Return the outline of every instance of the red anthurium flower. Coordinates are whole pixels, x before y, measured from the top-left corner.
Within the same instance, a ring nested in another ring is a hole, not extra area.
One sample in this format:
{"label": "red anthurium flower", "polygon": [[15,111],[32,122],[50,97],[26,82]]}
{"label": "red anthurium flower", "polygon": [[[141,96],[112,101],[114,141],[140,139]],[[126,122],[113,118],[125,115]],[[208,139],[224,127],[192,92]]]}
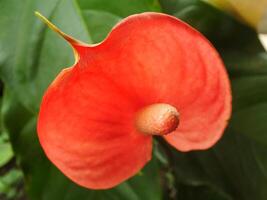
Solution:
{"label": "red anthurium flower", "polygon": [[151,159],[152,143],[152,135],[160,135],[177,150],[184,151],[207,149],[215,144],[222,135],[231,113],[231,97],[229,81],[224,67],[218,54],[212,45],[198,32],[186,24],[173,17],[164,14],[154,13],[146,13],[130,16],[116,25],[108,36],[101,44],[89,45],[74,39],[62,32],[41,15],[37,13],[51,28],[63,36],[72,46],[76,54],[77,60],[73,66],[62,71],[48,88],[44,96],[41,104],[38,122],[38,135],[42,146],[49,159],[68,177],[78,184],[91,189],[106,189],[117,185],[135,174]]}

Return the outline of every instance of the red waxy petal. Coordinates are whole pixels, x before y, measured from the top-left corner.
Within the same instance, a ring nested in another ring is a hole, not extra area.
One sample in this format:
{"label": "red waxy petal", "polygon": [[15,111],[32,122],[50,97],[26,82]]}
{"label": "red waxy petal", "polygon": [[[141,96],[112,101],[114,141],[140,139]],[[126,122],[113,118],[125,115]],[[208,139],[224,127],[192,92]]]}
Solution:
{"label": "red waxy petal", "polygon": [[132,107],[131,102],[126,100],[115,85],[107,79],[99,74],[82,74],[76,73],[74,68],[69,68],[61,73],[50,87],[43,100],[39,117],[38,130],[40,141],[49,159],[67,176],[79,184],[93,189],[104,188],[108,188],[114,186],[137,173],[151,157],[151,137],[136,133],[132,119],[134,113]]}
{"label": "red waxy petal", "polygon": [[227,123],[231,110],[231,98],[229,81],[223,65],[216,51],[202,35],[184,23],[168,15],[152,13],[144,13],[128,17],[115,27],[105,41],[100,44],[93,46],[78,44],[73,44],[80,57],[74,67],[64,70],[49,87],[42,101],[38,124],[38,133],[41,144],[50,160],[67,176],[79,184],[89,188],[108,188],[116,185],[133,175],[144,166],[151,156],[151,136],[137,132],[134,123],[136,113],[145,106],[156,103],[165,103],[174,106],[180,114],[180,123],[176,131],[163,137],[178,150],[184,151],[209,148],[220,138]]}

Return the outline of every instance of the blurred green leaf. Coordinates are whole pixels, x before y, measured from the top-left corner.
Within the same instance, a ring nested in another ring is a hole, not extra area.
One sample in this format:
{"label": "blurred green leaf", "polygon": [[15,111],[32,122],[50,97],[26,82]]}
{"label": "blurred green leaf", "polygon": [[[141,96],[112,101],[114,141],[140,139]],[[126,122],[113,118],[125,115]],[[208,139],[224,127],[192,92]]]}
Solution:
{"label": "blurred green leaf", "polygon": [[265,147],[254,141],[250,140],[244,136],[229,129],[221,141],[213,148],[207,151],[201,151],[182,154],[172,150],[173,162],[176,177],[178,182],[194,186],[213,185],[214,189],[220,191],[220,193],[225,193],[224,196],[230,196],[230,199],[247,200],[255,199],[260,200],[265,200],[267,195],[266,186],[267,188],[267,182],[266,171],[262,171],[266,169],[267,159],[266,155],[267,151]]}
{"label": "blurred green leaf", "polygon": [[179,184],[178,187],[179,188],[177,196],[178,196],[177,199],[182,200],[223,200],[231,200],[232,198],[223,193],[218,192],[218,191],[211,186],[203,185],[196,186],[181,184]]}
{"label": "blurred green leaf", "polygon": [[105,11],[111,13],[120,17],[125,17],[132,14],[150,11],[158,11],[158,13],[161,9],[160,5],[158,1],[159,0],[118,0],[114,1],[108,0],[89,0],[91,1],[85,0],[78,0],[78,2],[82,9],[83,10],[90,9],[88,10]]}
{"label": "blurred green leaf", "polygon": [[88,10],[83,10],[83,13],[82,11],[85,21],[89,22],[87,24],[87,25],[92,37],[92,40],[96,43],[100,42],[105,39],[105,38],[108,34],[114,25],[118,23],[121,19],[122,18],[118,16],[104,11]]}
{"label": "blurred green leaf", "polygon": [[[264,104],[258,104],[247,107],[247,108],[235,113],[232,120],[232,124],[233,128],[245,134],[246,134],[259,142],[267,144],[267,133],[266,135],[267,128],[266,126],[267,112],[263,112],[267,110],[267,103],[262,103]],[[242,124],[241,128],[240,124]]]}
{"label": "blurred green leaf", "polygon": [[266,121],[267,105],[267,94],[266,90],[267,84],[267,54],[262,48],[262,51],[251,53],[250,54],[241,52],[237,53],[231,51],[224,54],[225,61],[228,66],[228,70],[231,76],[232,89],[233,95],[233,113],[230,125],[232,129],[239,133],[244,134],[257,141],[263,144],[267,147],[267,126]]}
{"label": "blurred green leaf", "polygon": [[163,12],[173,15],[173,14],[178,12],[182,10],[183,9],[184,9],[193,4],[198,2],[200,0],[159,0]]}
{"label": "blurred green leaf", "polygon": [[13,156],[13,152],[11,146],[8,142],[1,142],[0,140],[0,167],[4,166]]}
{"label": "blurred green leaf", "polygon": [[85,25],[80,14],[80,11],[75,2],[71,0],[65,1],[56,0],[40,1],[33,0],[21,1],[11,0],[1,2],[0,11],[0,26],[6,31],[1,31],[0,36],[0,75],[5,84],[12,88],[24,106],[33,112],[37,112],[42,95],[47,86],[55,77],[63,67],[70,66],[73,62],[72,50],[64,40],[54,33],[48,30],[43,23],[34,16],[34,11],[38,10],[51,19],[65,31],[82,40],[87,41],[91,41]]}
{"label": "blurred green leaf", "polygon": [[0,177],[0,198],[3,199],[11,200],[12,199],[20,199],[23,195],[21,188],[20,189],[19,185],[22,180],[23,175],[22,174],[20,170],[16,169],[13,169],[1,176]]}
{"label": "blurred green leaf", "polygon": [[[254,49],[254,52],[245,52],[241,49],[239,52],[238,49],[223,52],[223,56],[224,60],[227,65],[229,74],[230,74],[232,80],[240,78],[254,78],[258,76],[262,76],[267,74],[267,54],[261,46],[262,45],[258,43],[260,41],[257,41],[258,46],[261,49],[257,50]],[[254,37],[257,38],[256,34]],[[253,48],[252,46],[251,51]]]}

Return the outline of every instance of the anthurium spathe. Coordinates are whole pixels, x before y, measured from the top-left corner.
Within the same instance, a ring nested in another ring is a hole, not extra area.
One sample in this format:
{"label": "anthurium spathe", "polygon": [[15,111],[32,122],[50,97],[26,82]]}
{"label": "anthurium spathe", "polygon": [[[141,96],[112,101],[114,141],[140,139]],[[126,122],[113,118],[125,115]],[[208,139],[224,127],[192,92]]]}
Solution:
{"label": "anthurium spathe", "polygon": [[38,122],[38,134],[41,145],[49,159],[68,177],[78,184],[91,189],[106,189],[117,185],[135,174],[151,159],[152,143],[152,135],[162,136],[167,142],[180,151],[201,150],[209,148],[217,142],[222,135],[230,115],[231,109],[231,99],[230,86],[226,71],[218,54],[209,42],[198,32],[183,22],[175,18],[164,14],[154,13],[146,13],[134,15],[127,18],[114,27],[108,36],[102,43],[93,45],[86,44],[74,39],[62,32],[41,15],[37,13],[50,27],[64,37],[72,46],[76,55],[76,64],[62,71],[51,84],[44,95],[41,105]]}

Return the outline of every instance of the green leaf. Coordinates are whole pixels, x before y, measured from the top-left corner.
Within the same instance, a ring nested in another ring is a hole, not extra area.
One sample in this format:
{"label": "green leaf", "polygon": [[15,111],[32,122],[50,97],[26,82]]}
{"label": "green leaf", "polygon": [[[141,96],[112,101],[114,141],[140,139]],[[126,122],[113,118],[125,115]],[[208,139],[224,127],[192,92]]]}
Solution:
{"label": "green leaf", "polygon": [[89,0],[91,1],[85,0],[78,0],[79,4],[83,10],[89,9],[90,10],[96,10],[105,11],[121,17],[125,17],[132,14],[150,11],[154,11],[159,12],[161,9],[158,0],[119,0],[115,1],[107,0]]}
{"label": "green leaf", "polygon": [[241,110],[233,115],[231,126],[236,130],[251,137],[252,138],[261,143],[267,144],[267,128],[266,124],[267,114],[267,102],[264,102],[266,103],[253,105]]}
{"label": "green leaf", "polygon": [[211,186],[204,185],[194,186],[182,184],[179,184],[178,186],[177,199],[182,200],[223,200],[231,200],[232,198],[223,193],[219,192]]}
{"label": "green leaf", "polygon": [[184,9],[193,4],[198,2],[200,0],[159,0],[161,6],[163,11],[169,14],[173,15],[173,14],[178,12],[183,9]]}
{"label": "green leaf", "polygon": [[[250,52],[238,51],[238,49],[227,51],[222,52],[222,55],[224,59],[224,61],[227,65],[229,74],[230,74],[232,80],[240,78],[254,78],[257,76],[267,75],[267,54],[264,50],[259,43],[259,41],[257,41],[258,46],[259,50],[253,50],[253,47],[250,48],[255,52]],[[258,36],[254,35],[254,39]]]}
{"label": "green leaf", "polygon": [[[179,192],[179,184],[184,184],[194,186],[207,186],[212,185],[214,190],[221,194],[229,199],[250,200],[250,199],[265,200],[267,193],[266,189],[267,185],[266,172],[262,169],[266,170],[267,158],[263,156],[267,154],[267,149],[263,146],[229,129],[220,142],[216,146],[209,150],[205,151],[200,151],[188,153],[179,153],[172,149],[172,154],[173,166],[175,166],[174,171],[177,183],[177,189]],[[184,190],[182,186],[180,190]],[[259,157],[256,155],[262,155]],[[194,190],[191,188],[193,193]]]}
{"label": "green leaf", "polygon": [[87,25],[92,37],[92,40],[96,43],[103,41],[110,31],[114,25],[118,23],[121,19],[121,17],[115,15],[104,11],[88,10],[83,10],[82,14],[83,14],[85,20],[88,21]]}
{"label": "green leaf", "polygon": [[33,0],[21,1],[12,0],[1,2],[0,13],[0,26],[6,30],[0,32],[0,51],[2,56],[0,58],[0,73],[1,77],[8,86],[12,87],[18,98],[30,111],[37,113],[39,104],[44,91],[48,85],[55,77],[59,73],[62,68],[72,65],[73,61],[73,54],[71,49],[65,41],[57,35],[48,30],[43,23],[34,16],[34,11],[39,10],[47,16],[61,28],[75,37],[85,41],[90,41],[89,35],[81,17],[79,9],[74,1],[62,1],[58,0],[38,1]]}
{"label": "green leaf", "polygon": [[267,126],[266,122],[267,104],[267,95],[266,91],[267,83],[267,52],[261,52],[252,54],[242,53],[236,53],[228,52],[226,56],[224,53],[225,61],[228,65],[228,70],[231,76],[232,89],[233,95],[233,112],[231,121],[230,125],[232,129],[239,133],[244,134],[253,139],[267,146]]}
{"label": "green leaf", "polygon": [[0,167],[4,166],[13,156],[13,152],[11,146],[8,142],[1,142],[0,140]]}
{"label": "green leaf", "polygon": [[22,174],[20,170],[14,168],[3,175],[0,176],[0,197],[7,200],[17,199],[21,199],[21,198],[23,195],[21,187],[21,183],[23,175]]}

